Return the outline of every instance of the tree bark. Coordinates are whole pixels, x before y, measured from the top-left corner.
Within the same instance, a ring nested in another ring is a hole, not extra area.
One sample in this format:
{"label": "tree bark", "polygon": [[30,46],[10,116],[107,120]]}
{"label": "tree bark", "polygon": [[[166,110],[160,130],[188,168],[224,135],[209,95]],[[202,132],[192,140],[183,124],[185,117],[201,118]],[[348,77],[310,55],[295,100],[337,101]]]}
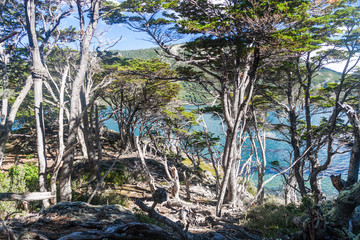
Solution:
{"label": "tree bark", "polygon": [[51,192],[33,192],[29,193],[20,194],[16,193],[0,193],[0,201],[14,201],[18,200],[29,201],[35,201],[49,199],[54,197]]}
{"label": "tree bark", "polygon": [[353,146],[351,151],[350,162],[348,172],[347,184],[353,184],[357,182],[358,180],[359,171],[360,159],[360,120],[359,116],[352,107],[348,105],[343,105],[345,106],[342,106],[347,112],[348,117],[350,122],[353,127]]}
{"label": "tree bark", "polygon": [[63,157],[65,149],[64,140],[64,107],[65,109],[64,97],[66,81],[69,71],[69,66],[66,66],[63,73],[60,87],[59,106],[59,130],[58,134],[59,144],[58,154],[55,162],[53,172],[51,176],[50,183],[50,188],[53,195],[55,195],[56,196],[52,199],[52,203],[54,206],[57,202],[57,188],[56,183],[58,174]]}
{"label": "tree bark", "polygon": [[170,170],[171,172],[172,177],[173,185],[171,193],[172,193],[172,197],[176,200],[178,200],[180,199],[179,195],[180,187],[179,177],[178,172],[175,166],[171,166]]}
{"label": "tree bark", "polygon": [[[90,10],[90,21],[88,27],[84,31],[84,13],[81,5],[81,1],[77,1],[77,4],[80,21],[80,32],[81,36],[80,45],[80,57],[79,66],[73,83],[73,87],[71,95],[70,110],[69,134],[67,144],[70,147],[76,143],[76,137],[77,133],[76,126],[76,122],[79,116],[80,108],[80,96],[83,83],[88,66],[89,58],[89,49],[92,37],[97,26],[98,21],[99,17],[99,10],[100,0],[92,0]],[[60,197],[61,201],[72,201],[71,177],[73,169],[74,152],[65,158],[63,164],[60,175]]]}
{"label": "tree bark", "polygon": [[148,168],[146,164],[145,157],[146,150],[146,146],[145,144],[142,148],[140,145],[138,136],[137,138],[136,136],[136,144],[140,160],[141,160],[141,165],[146,177],[148,183],[150,188],[151,192],[154,193],[156,189],[155,182],[155,181]]}
{"label": "tree bark", "polygon": [[[26,20],[26,29],[28,36],[32,60],[32,77],[34,81],[34,112],[36,121],[37,143],[37,149],[39,168],[39,186],[41,192],[47,192],[47,182],[46,178],[47,172],[47,161],[45,151],[45,128],[44,123],[43,102],[42,87],[43,83],[43,79],[47,79],[47,72],[42,62],[40,51],[37,40],[37,36],[35,22],[36,17],[35,8],[35,0],[25,0]],[[43,200],[44,207],[49,207],[50,205],[48,200]]]}

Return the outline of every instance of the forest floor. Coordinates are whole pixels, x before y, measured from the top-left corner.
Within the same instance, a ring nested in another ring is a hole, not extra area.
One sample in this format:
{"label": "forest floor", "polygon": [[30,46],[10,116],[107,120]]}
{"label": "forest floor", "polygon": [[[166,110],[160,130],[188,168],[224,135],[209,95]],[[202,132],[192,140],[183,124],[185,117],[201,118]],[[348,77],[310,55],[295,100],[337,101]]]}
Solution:
{"label": "forest floor", "polygon": [[[284,206],[281,200],[269,195],[267,205],[259,206],[252,204],[254,199],[250,193],[241,196],[241,204],[235,208],[225,205],[222,211],[222,218],[215,217],[215,206],[216,202],[215,187],[215,179],[211,172],[204,169],[192,170],[190,166],[180,162],[176,164],[178,170],[181,185],[180,194],[180,200],[170,199],[171,184],[166,175],[161,158],[156,156],[149,156],[146,160],[147,166],[154,177],[157,188],[164,188],[168,195],[168,201],[156,205],[155,212],[164,217],[165,220],[148,213],[141,208],[139,202],[150,208],[153,203],[152,195],[144,176],[140,161],[136,153],[122,154],[115,165],[110,167],[120,153],[111,142],[106,142],[103,146],[103,159],[100,165],[102,176],[109,168],[113,168],[102,183],[99,178],[89,183],[89,172],[82,160],[77,158],[74,174],[73,191],[73,203],[60,203],[46,210],[36,208],[28,209],[28,203],[15,203],[20,214],[16,212],[8,213],[2,219],[2,226],[0,230],[3,234],[3,239],[173,239],[183,239],[187,237],[191,239],[263,239],[267,237],[285,239],[296,239],[300,235],[291,219],[300,213],[294,208],[289,209]],[[34,149],[34,137],[19,134],[11,136],[8,146],[8,153],[0,171],[5,172],[15,164],[36,163],[36,157]],[[190,190],[190,199],[187,198],[187,193],[184,182],[184,177],[181,173],[186,171],[194,175],[191,181]],[[92,205],[85,203],[96,188],[98,183],[102,186],[91,202]],[[52,159],[56,151],[48,152],[48,158]],[[49,169],[53,163],[49,160]],[[175,228],[168,222],[176,224]],[[28,211],[25,215],[24,210]]]}

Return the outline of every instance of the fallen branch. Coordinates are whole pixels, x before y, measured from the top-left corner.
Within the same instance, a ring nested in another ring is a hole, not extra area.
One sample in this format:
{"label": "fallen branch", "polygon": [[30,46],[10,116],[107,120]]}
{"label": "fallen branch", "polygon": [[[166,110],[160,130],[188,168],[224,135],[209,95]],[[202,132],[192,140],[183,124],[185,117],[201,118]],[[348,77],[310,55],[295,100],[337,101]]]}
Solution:
{"label": "fallen branch", "polygon": [[159,221],[162,222],[170,227],[184,239],[188,239],[188,236],[186,232],[180,228],[180,226],[176,223],[169,219],[164,216],[160,215],[160,214],[153,210],[142,202],[140,199],[136,200],[135,204],[140,207],[140,209],[148,213],[150,217],[154,218],[154,219]]}
{"label": "fallen branch", "polygon": [[121,157],[121,152],[114,161],[110,167],[100,180],[97,186],[94,191],[91,195],[87,202],[87,204],[90,204],[93,198],[97,192],[100,188],[102,183],[107,176],[115,165],[119,159],[120,155]]}
{"label": "fallen branch", "polygon": [[52,192],[32,192],[28,193],[21,194],[15,193],[0,193],[0,201],[13,201],[17,200],[28,201],[33,201],[49,199],[54,197],[55,196],[50,193]]}

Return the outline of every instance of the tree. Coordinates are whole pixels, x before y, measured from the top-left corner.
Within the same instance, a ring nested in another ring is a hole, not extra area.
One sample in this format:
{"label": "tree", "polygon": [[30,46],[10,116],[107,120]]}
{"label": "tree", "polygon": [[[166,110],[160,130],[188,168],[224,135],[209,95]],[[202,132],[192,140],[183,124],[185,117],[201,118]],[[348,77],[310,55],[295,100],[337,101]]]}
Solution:
{"label": "tree", "polygon": [[[357,65],[360,60],[360,57],[354,55],[360,50],[359,33],[359,5],[358,1],[340,1],[334,5],[333,18],[334,23],[341,29],[339,35],[334,35],[339,38],[333,42],[337,51],[334,52],[334,57],[345,61],[345,65],[342,72],[339,82],[334,87],[335,94],[330,98],[333,102],[333,108],[332,113],[327,122],[328,126],[326,130],[325,138],[319,137],[317,141],[320,143],[324,140],[327,146],[327,157],[324,163],[320,165],[320,161],[316,158],[310,158],[312,169],[310,176],[310,184],[313,192],[316,197],[321,194],[318,184],[317,177],[320,172],[326,170],[331,163],[334,156],[339,151],[334,148],[334,142],[336,131],[338,128],[339,115],[341,111],[341,106],[347,99],[350,90],[345,88],[346,87],[345,83],[348,76]],[[355,57],[355,62],[353,58],[353,57]],[[308,116],[311,113],[307,113]],[[355,158],[353,158],[356,163]]]}
{"label": "tree", "polygon": [[[11,61],[12,65],[16,65],[18,69],[22,69],[21,65],[24,65],[24,61],[20,58],[17,57],[21,55],[21,51],[16,51],[16,46],[19,41],[19,37],[22,27],[18,19],[21,15],[21,11],[17,12],[10,11],[14,7],[19,7],[21,4],[10,1],[2,1],[0,4],[0,14],[2,20],[0,24],[1,31],[0,40],[0,49],[2,84],[2,95],[0,120],[0,167],[4,158],[5,146],[19,108],[21,104],[27,95],[33,83],[32,76],[27,77],[22,71],[20,74],[13,73],[15,68],[10,66],[9,62]],[[21,91],[17,93],[13,86],[15,82],[23,82],[23,79],[27,79]],[[11,92],[16,92],[17,95],[15,100],[11,106]]]}
{"label": "tree", "polygon": [[118,125],[120,136],[120,148],[125,149],[136,150],[135,136],[138,135],[140,140],[149,133],[153,129],[151,126],[160,119],[162,109],[176,97],[180,89],[179,85],[169,80],[176,76],[175,71],[169,68],[169,64],[162,62],[158,59],[146,60],[138,60],[140,59],[129,60],[121,59],[118,63],[104,66],[105,70],[104,74],[111,74],[116,79],[104,93],[102,97],[108,104],[112,110],[111,114],[113,115]]}
{"label": "tree", "polygon": [[[253,95],[254,85],[258,76],[258,70],[261,65],[262,60],[280,50],[278,40],[287,33],[289,21],[285,23],[285,19],[294,19],[294,15],[301,16],[301,9],[306,9],[306,3],[302,1],[293,2],[279,1],[226,1],[220,4],[214,4],[206,1],[125,1],[122,5],[128,12],[124,19],[118,11],[110,15],[108,22],[113,23],[128,19],[127,23],[136,30],[147,32],[152,39],[161,47],[167,57],[174,59],[178,62],[186,63],[190,67],[182,66],[183,78],[189,81],[195,81],[219,96],[221,103],[227,127],[226,141],[223,153],[222,164],[224,175],[217,205],[217,215],[221,215],[221,209],[226,194],[228,201],[234,204],[237,200],[238,183],[237,185],[238,170],[235,163],[241,158],[240,154],[247,128],[247,115],[249,103]],[[196,40],[180,45],[170,45],[179,39],[180,33],[195,34]],[[280,23],[283,27],[281,33],[276,30]],[[276,39],[274,33],[278,33]],[[282,50],[287,47],[281,46]]]}
{"label": "tree", "polygon": [[[40,46],[38,40],[39,36],[36,30],[36,24],[37,14],[35,0],[25,0],[25,18],[26,22],[25,27],[28,37],[31,59],[31,72],[34,83],[34,110],[36,122],[37,142],[37,148],[39,167],[39,181],[40,191],[43,192],[47,191],[47,182],[46,178],[47,174],[47,165],[45,143],[44,107],[43,104],[43,81],[48,78],[48,71],[44,65],[44,61],[56,44],[56,39],[60,36],[55,34],[55,39],[53,42],[49,42],[50,38],[54,36],[54,33],[60,23],[61,20],[71,12],[71,8],[66,8],[59,14],[55,14],[56,11],[63,6],[58,2],[51,2],[52,6],[53,7],[44,5],[46,10],[42,11],[38,8],[38,13],[40,13],[44,20],[43,24],[44,24],[42,39]],[[44,199],[43,203],[45,207],[49,206],[48,201]],[[51,8],[56,6],[55,11]]]}

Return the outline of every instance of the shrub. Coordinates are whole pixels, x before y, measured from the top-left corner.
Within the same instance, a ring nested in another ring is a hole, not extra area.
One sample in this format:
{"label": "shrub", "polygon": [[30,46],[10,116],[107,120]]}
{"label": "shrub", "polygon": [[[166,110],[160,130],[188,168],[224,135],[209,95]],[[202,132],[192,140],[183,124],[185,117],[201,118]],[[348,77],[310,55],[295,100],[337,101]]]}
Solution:
{"label": "shrub", "polygon": [[247,212],[247,218],[245,222],[250,228],[257,229],[263,232],[265,237],[273,238],[285,235],[298,230],[296,226],[293,224],[292,219],[296,216],[302,215],[301,209],[292,204],[287,205],[287,206],[279,204],[274,201],[268,200],[262,205],[253,207],[252,209]]}
{"label": "shrub", "polygon": [[[120,186],[126,183],[128,180],[126,176],[124,171],[122,169],[120,170],[114,171],[110,171],[110,173],[105,177],[104,182],[108,184],[114,184]],[[105,173],[106,172],[102,172],[102,177]]]}
{"label": "shrub", "polygon": [[[36,191],[38,186],[38,167],[34,164],[27,164],[21,165],[23,166],[17,165],[12,166],[8,171],[4,173],[0,173],[0,192],[7,193],[7,192],[16,193],[24,193],[28,191]],[[17,203],[14,201],[2,201],[0,204],[0,219],[4,218],[7,214],[13,212],[17,211]]]}

